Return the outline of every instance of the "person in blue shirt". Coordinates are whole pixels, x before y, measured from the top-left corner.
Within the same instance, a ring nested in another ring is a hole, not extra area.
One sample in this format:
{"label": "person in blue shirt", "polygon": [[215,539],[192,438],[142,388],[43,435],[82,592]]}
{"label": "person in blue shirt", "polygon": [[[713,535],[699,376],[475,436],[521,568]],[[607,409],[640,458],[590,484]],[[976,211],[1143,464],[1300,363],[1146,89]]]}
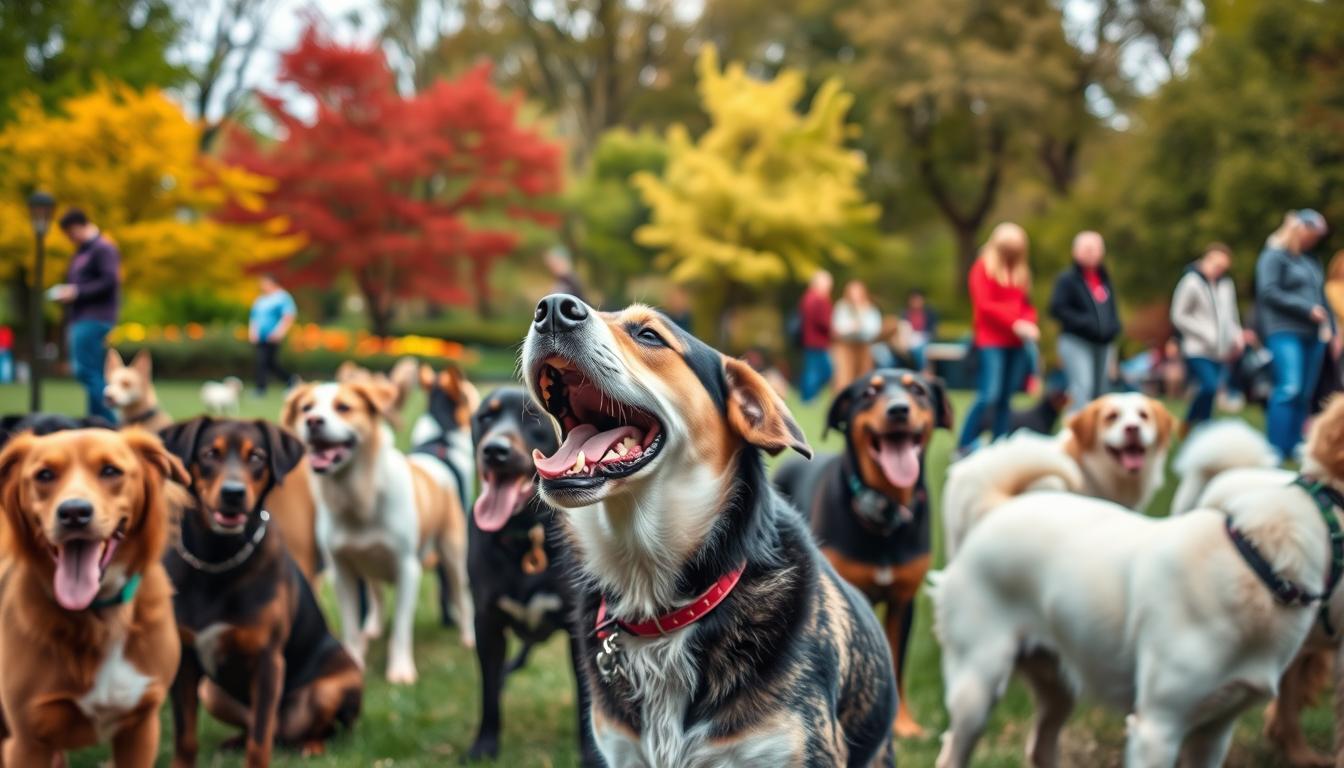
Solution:
{"label": "person in blue shirt", "polygon": [[259,396],[265,396],[268,375],[273,375],[288,386],[294,378],[279,365],[278,356],[280,346],[296,318],[296,305],[291,295],[283,289],[272,275],[267,274],[260,277],[260,294],[251,307],[249,322],[249,338],[256,348],[256,391]]}

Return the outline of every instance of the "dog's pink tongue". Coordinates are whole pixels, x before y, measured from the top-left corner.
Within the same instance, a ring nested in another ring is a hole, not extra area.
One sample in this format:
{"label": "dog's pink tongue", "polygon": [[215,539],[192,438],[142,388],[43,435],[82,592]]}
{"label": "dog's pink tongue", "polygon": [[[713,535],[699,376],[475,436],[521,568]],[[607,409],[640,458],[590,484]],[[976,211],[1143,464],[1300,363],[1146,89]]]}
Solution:
{"label": "dog's pink tongue", "polygon": [[57,554],[54,590],[58,603],[67,610],[83,610],[91,604],[98,592],[100,579],[99,556],[99,544],[91,541],[68,541],[60,546]]}
{"label": "dog's pink tongue", "polygon": [[881,440],[878,455],[878,461],[884,475],[890,484],[900,488],[911,488],[918,482],[920,467],[918,444],[913,440]]}
{"label": "dog's pink tongue", "polygon": [[473,507],[474,518],[478,528],[484,532],[496,532],[506,525],[516,509],[525,486],[531,482],[530,477],[524,476],[501,481],[492,473],[486,473],[482,479],[482,490]]}
{"label": "dog's pink tongue", "polygon": [[575,466],[578,455],[582,450],[585,456],[585,465],[592,465],[598,463],[608,450],[629,436],[640,442],[644,436],[639,430],[631,426],[623,426],[602,432],[592,425],[585,424],[577,427],[570,432],[565,441],[552,456],[535,459],[536,468],[545,477],[559,477]]}
{"label": "dog's pink tongue", "polygon": [[323,470],[328,468],[335,463],[340,454],[341,448],[337,447],[329,447],[331,448],[314,449],[310,451],[309,456],[310,465],[317,470]]}
{"label": "dog's pink tongue", "polygon": [[1140,472],[1144,467],[1146,455],[1143,451],[1129,451],[1127,450],[1120,453],[1121,464],[1126,471],[1132,473]]}

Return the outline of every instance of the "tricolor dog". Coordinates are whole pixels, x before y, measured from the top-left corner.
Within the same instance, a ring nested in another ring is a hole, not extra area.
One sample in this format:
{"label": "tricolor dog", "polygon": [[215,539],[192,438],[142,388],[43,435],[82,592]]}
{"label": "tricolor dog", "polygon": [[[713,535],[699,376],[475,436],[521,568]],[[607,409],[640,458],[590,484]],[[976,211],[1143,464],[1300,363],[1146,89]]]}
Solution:
{"label": "tricolor dog", "polygon": [[613,766],[889,765],[894,761],[891,728],[897,705],[891,657],[875,617],[861,595],[842,580],[817,549],[800,518],[768,485],[760,452],[811,451],[788,410],[766,381],[746,363],[724,356],[683,332],[659,313],[638,304],[618,313],[599,313],[571,295],[555,294],[540,301],[522,353],[522,369],[531,394],[557,424],[562,441],[555,453],[535,456],[542,499],[558,510],[581,579],[578,615],[583,669],[593,694],[592,726],[601,753]]}
{"label": "tricolor dog", "polygon": [[[411,646],[414,617],[424,557],[431,551],[448,566],[463,645],[474,646],[474,623],[466,576],[466,530],[460,499],[447,471],[435,458],[423,455],[408,457],[397,450],[386,416],[396,396],[395,388],[374,382],[306,384],[294,390],[286,401],[282,422],[306,444],[318,509],[318,541],[332,562],[344,642],[362,665],[368,639],[381,632],[381,585],[392,584],[395,590],[386,674],[392,683],[411,684],[418,678]],[[360,628],[360,580],[368,582],[369,608],[366,627]]]}
{"label": "tricolor dog", "polygon": [[10,552],[0,584],[0,732],[4,766],[63,766],[63,751],[110,743],[114,763],[120,768],[150,768],[159,750],[159,710],[178,668],[179,646],[172,610],[172,589],[160,560],[168,536],[170,499],[185,494],[174,482],[186,483],[183,467],[152,434],[134,428],[121,432],[99,429],[68,430],[42,437],[21,433],[0,452],[0,500]]}
{"label": "tricolor dog", "polygon": [[935,429],[952,429],[953,417],[942,383],[909,370],[879,369],[852,383],[835,397],[827,418],[827,428],[839,430],[845,434],[845,452],[810,462],[794,460],[781,467],[774,480],[784,495],[807,514],[819,546],[838,573],[876,605],[885,604],[885,632],[896,666],[901,705],[893,728],[898,737],[913,737],[921,733],[904,697],[903,668],[914,617],[914,600],[930,566],[930,510],[924,470],[924,455]]}

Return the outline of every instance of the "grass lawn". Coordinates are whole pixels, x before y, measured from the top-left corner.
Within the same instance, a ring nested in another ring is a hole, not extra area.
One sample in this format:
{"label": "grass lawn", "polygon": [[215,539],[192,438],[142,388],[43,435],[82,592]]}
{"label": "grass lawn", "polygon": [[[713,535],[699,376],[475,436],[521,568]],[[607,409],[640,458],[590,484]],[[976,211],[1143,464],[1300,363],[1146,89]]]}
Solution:
{"label": "grass lawn", "polygon": [[[474,654],[461,647],[456,632],[440,628],[432,602],[433,580],[426,579],[417,616],[415,646],[420,682],[411,688],[391,687],[384,682],[385,642],[373,644],[363,716],[354,730],[331,743],[327,756],[303,761],[294,753],[279,752],[277,765],[344,766],[440,765],[456,762],[472,742],[478,722],[478,677]],[[533,655],[527,668],[509,679],[504,696],[502,748],[498,765],[514,768],[541,768],[576,765],[572,685],[563,640],[558,636]],[[945,725],[937,646],[931,634],[930,605],[922,597],[908,665],[907,695],[928,736],[900,744],[900,765],[932,766],[938,747],[937,736]],[[1124,735],[1123,718],[1115,713],[1084,705],[1077,711],[1064,734],[1065,766],[1120,766]],[[1023,751],[1032,711],[1029,695],[1020,683],[1014,683],[998,707],[977,753],[976,766],[1018,766],[1023,764]],[[1281,765],[1260,736],[1261,719],[1258,709],[1243,716],[1228,765],[1241,767]],[[168,382],[157,385],[163,407],[179,419],[199,412],[198,382]],[[826,405],[820,402],[804,405],[794,401],[790,404],[816,449],[837,450],[839,437],[819,438]],[[82,394],[71,381],[51,381],[44,390],[44,410],[71,413],[82,412]],[[202,765],[234,766],[242,763],[237,754],[218,754],[214,747],[230,734],[203,715]],[[933,508],[937,510],[952,436],[939,433],[928,455]],[[1331,718],[1325,706],[1306,713],[1307,738],[1323,749],[1331,743]],[[263,400],[245,394],[244,415],[276,418],[283,396],[274,391]],[[26,388],[0,385],[0,414],[27,410]],[[171,719],[165,711],[162,764],[171,756]],[[73,766],[95,766],[103,752],[76,755]],[[1173,487],[1171,483],[1154,502],[1152,510],[1165,510]],[[408,422],[424,408],[418,395],[407,405]],[[335,617],[329,586],[321,595],[329,617]],[[957,414],[964,414],[970,395],[956,393]]]}

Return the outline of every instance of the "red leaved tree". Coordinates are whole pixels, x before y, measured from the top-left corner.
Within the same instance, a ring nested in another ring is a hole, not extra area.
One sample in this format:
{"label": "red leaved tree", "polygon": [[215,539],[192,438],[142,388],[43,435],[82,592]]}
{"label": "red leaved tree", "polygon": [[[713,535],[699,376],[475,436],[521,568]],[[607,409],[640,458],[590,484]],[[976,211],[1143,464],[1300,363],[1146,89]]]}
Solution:
{"label": "red leaved tree", "polygon": [[281,141],[267,144],[241,134],[229,137],[226,159],[276,180],[275,188],[265,195],[264,211],[235,209],[229,215],[241,219],[285,216],[293,230],[308,237],[309,247],[270,268],[295,285],[327,286],[338,274],[350,273],[363,295],[373,333],[387,335],[395,300],[414,297],[459,304],[487,295],[490,266],[517,246],[521,221],[555,225],[552,199],[562,185],[562,148],[518,122],[518,99],[502,95],[490,82],[490,67],[481,64],[455,81],[440,81],[409,99],[397,94],[394,76],[379,48],[344,47],[331,41],[314,25],[309,25],[297,47],[282,58],[281,81],[293,85],[316,106],[312,120],[299,119],[278,96],[262,96],[264,108],[281,129]]}

